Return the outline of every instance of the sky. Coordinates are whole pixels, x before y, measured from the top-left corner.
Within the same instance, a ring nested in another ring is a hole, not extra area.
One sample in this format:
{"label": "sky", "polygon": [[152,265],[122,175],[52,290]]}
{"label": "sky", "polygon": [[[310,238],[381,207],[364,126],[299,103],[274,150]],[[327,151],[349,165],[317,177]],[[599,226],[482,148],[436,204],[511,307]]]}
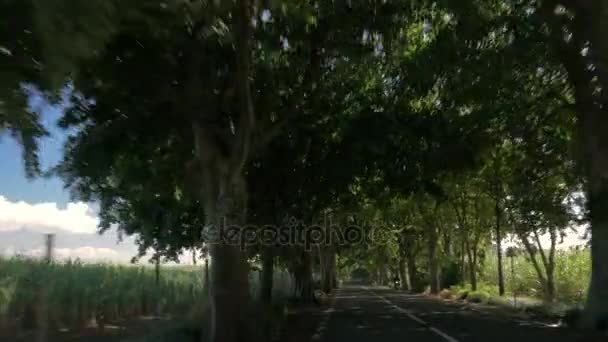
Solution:
{"label": "sky", "polygon": [[[57,178],[48,180],[44,179],[31,180],[25,179],[22,158],[22,150],[18,143],[8,135],[0,135],[0,153],[3,161],[0,167],[0,194],[12,200],[23,201],[31,203],[46,202],[55,202],[63,209],[70,200],[68,191],[64,190],[62,181]],[[40,151],[41,162],[44,167],[49,167],[60,161],[62,154],[62,147],[66,136],[56,124],[61,115],[60,109],[56,107],[46,106],[42,110],[42,122],[50,132],[50,136],[41,140]]]}
{"label": "sky", "polygon": [[[55,257],[60,258],[80,258],[85,261],[128,262],[137,251],[133,238],[127,238],[121,244],[117,244],[118,238],[116,231],[111,231],[101,236],[97,232],[98,219],[95,204],[76,201],[72,200],[61,179],[57,178],[31,180],[26,178],[22,160],[22,148],[10,135],[0,135],[0,155],[2,159],[0,166],[0,255],[22,254],[36,256],[43,255],[43,234],[48,233],[56,233]],[[49,132],[49,136],[42,139],[39,146],[39,154],[43,169],[49,169],[61,160],[67,135],[56,123],[63,113],[61,107],[53,107],[35,97],[30,100],[30,106],[41,113],[41,120]]]}

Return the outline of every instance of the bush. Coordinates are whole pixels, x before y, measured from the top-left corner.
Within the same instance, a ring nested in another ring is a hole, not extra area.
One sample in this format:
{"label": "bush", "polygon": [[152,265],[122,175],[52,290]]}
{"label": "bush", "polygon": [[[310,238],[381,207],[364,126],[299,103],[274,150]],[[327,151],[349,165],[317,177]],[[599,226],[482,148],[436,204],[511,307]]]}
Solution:
{"label": "bush", "polygon": [[441,284],[446,287],[450,287],[459,284],[462,280],[461,268],[458,260],[452,260],[447,262],[442,268],[441,271]]}
{"label": "bush", "polygon": [[463,287],[458,285],[455,285],[450,287],[450,291],[452,294],[452,296],[458,300],[465,300],[468,296],[470,290],[467,286]]}
{"label": "bush", "polygon": [[[557,300],[564,303],[571,304],[580,304],[584,302],[586,298],[586,293],[590,277],[591,267],[589,252],[587,249],[572,249],[568,250],[557,250],[556,257],[555,279]],[[514,292],[519,296],[525,296],[539,298],[543,298],[543,288],[530,261],[523,255],[520,255],[514,258],[514,277],[511,270],[510,258],[504,258],[505,285],[508,293]],[[490,253],[487,257],[479,276],[480,283],[496,286],[497,262],[495,253]]]}
{"label": "bush", "polygon": [[469,302],[476,303],[487,303],[490,299],[491,298],[490,294],[484,291],[473,291],[469,293],[468,294],[467,299]]}

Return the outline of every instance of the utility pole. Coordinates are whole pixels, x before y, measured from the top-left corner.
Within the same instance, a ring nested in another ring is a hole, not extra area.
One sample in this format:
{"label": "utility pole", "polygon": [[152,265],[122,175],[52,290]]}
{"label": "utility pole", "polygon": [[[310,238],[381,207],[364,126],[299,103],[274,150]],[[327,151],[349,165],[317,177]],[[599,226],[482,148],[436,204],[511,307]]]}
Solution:
{"label": "utility pole", "polygon": [[50,264],[53,260],[53,253],[55,238],[55,234],[45,234],[45,261]]}

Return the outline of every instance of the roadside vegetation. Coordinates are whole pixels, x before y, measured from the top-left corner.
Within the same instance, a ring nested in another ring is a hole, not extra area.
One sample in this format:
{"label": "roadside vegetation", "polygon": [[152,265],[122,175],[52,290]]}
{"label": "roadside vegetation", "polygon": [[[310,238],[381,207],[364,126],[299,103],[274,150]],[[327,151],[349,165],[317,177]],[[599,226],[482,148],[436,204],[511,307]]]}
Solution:
{"label": "roadside vegetation", "polygon": [[479,272],[479,283],[474,291],[471,284],[464,280],[460,283],[441,290],[438,295],[442,299],[466,301],[472,303],[483,303],[516,309],[543,316],[547,318],[563,318],[571,312],[575,312],[584,306],[591,268],[588,248],[580,247],[574,247],[557,251],[555,261],[556,265],[555,284],[556,288],[554,301],[546,301],[545,290],[529,258],[523,255],[513,257],[513,269],[511,269],[510,258],[506,261],[505,286],[506,292],[502,295],[500,294],[497,280],[497,265],[494,251],[488,253],[489,258],[482,263]]}
{"label": "roadside vegetation", "polygon": [[0,320],[2,327],[1,332],[13,336],[19,335],[19,331],[26,331],[40,325],[44,309],[48,318],[47,322],[53,331],[65,329],[78,331],[92,325],[103,329],[103,325],[146,316],[186,316],[193,308],[193,302],[202,307],[206,299],[203,290],[202,274],[191,268],[179,266],[163,268],[158,281],[154,267],[123,266],[104,264],[87,264],[76,261],[49,264],[43,261],[21,258],[0,259]]}
{"label": "roadside vegetation", "polygon": [[[191,333],[200,334],[201,327],[197,320],[209,320],[208,296],[205,291],[206,282],[203,274],[198,267],[183,265],[161,266],[158,270],[152,265],[95,264],[69,260],[49,263],[43,260],[20,257],[10,258],[0,258],[0,336],[9,339],[21,338],[25,340],[36,334],[36,328],[43,324],[48,325],[51,333],[61,332],[77,334],[87,329],[92,329],[99,335],[108,327],[123,326],[127,328],[135,321],[146,318],[162,320],[161,326],[151,326],[150,335],[177,334],[186,328]],[[275,272],[274,277],[275,284],[273,291],[277,319],[281,319],[280,307],[284,307],[293,290],[290,276],[283,272]],[[252,272],[250,276],[252,297],[259,300],[260,282],[260,272]],[[42,322],[43,316],[49,318]]]}

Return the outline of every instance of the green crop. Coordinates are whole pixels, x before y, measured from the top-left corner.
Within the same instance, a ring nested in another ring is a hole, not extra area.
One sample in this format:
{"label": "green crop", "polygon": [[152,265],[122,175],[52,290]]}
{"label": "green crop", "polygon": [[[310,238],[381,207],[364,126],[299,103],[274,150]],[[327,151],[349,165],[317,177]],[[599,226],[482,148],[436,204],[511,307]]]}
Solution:
{"label": "green crop", "polygon": [[158,284],[154,268],[149,266],[125,266],[106,264],[88,264],[72,261],[50,264],[24,258],[0,259],[0,327],[3,331],[27,329],[35,324],[41,303],[48,308],[50,325],[54,328],[77,329],[89,324],[94,320],[98,323],[117,321],[147,315],[175,315],[187,313],[198,303],[204,301],[202,272],[191,267],[174,266],[161,268]]}

